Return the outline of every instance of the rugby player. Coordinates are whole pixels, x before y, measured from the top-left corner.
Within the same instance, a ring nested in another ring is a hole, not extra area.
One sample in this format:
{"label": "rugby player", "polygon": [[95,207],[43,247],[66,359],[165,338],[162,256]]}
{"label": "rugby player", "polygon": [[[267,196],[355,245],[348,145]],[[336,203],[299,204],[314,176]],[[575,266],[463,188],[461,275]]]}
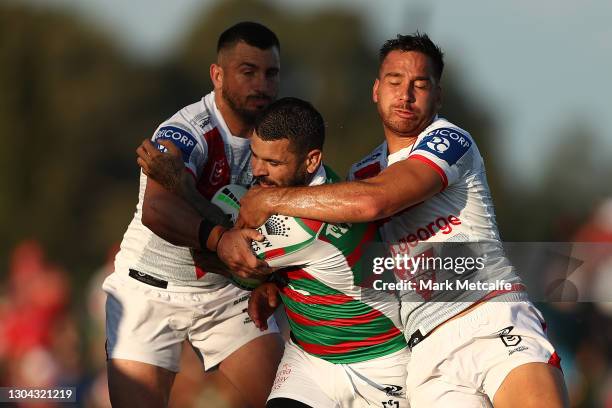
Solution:
{"label": "rugby player", "polygon": [[[493,405],[497,407],[560,407],[568,404],[558,356],[545,334],[544,322],[540,313],[529,301],[520,280],[505,258],[498,233],[483,161],[475,142],[468,132],[438,116],[442,98],[440,82],[443,69],[443,53],[427,36],[419,33],[386,41],[381,49],[378,75],[374,82],[372,96],[382,120],[385,141],[364,159],[352,167],[349,182],[309,187],[288,187],[252,189],[241,201],[239,225],[258,227],[274,213],[338,223],[381,220],[380,232],[394,253],[406,253],[423,243],[486,242],[487,269],[467,274],[469,280],[503,279],[512,284],[510,290],[476,293],[461,291],[447,293],[407,293],[402,300],[401,313],[406,339],[411,349],[406,388],[411,407],[480,407]],[[221,240],[217,252],[224,262],[242,275],[244,262],[253,262],[248,242],[230,235]]]}
{"label": "rugby player", "polygon": [[[271,408],[378,406],[385,403],[390,407],[407,407],[404,390],[408,350],[400,325],[399,303],[396,295],[364,289],[362,280],[368,275],[362,269],[368,267],[364,251],[378,236],[376,224],[332,224],[306,219],[281,216],[273,216],[257,230],[264,236],[261,242],[253,241],[254,251],[274,268],[283,268],[274,275],[283,284],[266,283],[255,289],[249,304],[249,313],[259,327],[266,329],[268,319],[274,309],[269,304],[277,304],[277,289],[284,304],[291,330],[267,406]],[[338,177],[321,162],[325,129],[322,117],[312,105],[295,98],[284,98],[270,105],[256,126],[251,142],[253,174],[258,185],[264,187],[305,185],[314,186],[338,181]],[[239,231],[228,231],[220,240],[224,239]]]}
{"label": "rugby player", "polygon": [[[179,152],[184,163],[179,185],[172,186],[183,195],[197,196],[198,212],[180,195],[167,190],[151,178],[141,172],[139,198],[135,214],[125,234],[115,261],[115,272],[104,281],[103,288],[107,294],[106,317],[108,369],[110,396],[114,406],[166,407],[179,362],[183,342],[187,340],[200,358],[205,370],[217,369],[213,376],[215,383],[228,392],[228,399],[244,406],[263,406],[269,393],[282,351],[282,341],[274,322],[270,321],[270,329],[262,333],[250,320],[246,312],[248,292],[231,285],[226,277],[211,273],[194,262],[191,249],[204,249],[212,226],[226,221],[219,209],[202,198],[210,199],[218,188],[229,183],[247,185],[251,183],[249,136],[257,115],[276,98],[279,84],[279,43],[275,33],[258,23],[244,22],[230,27],[219,36],[216,62],[209,67],[214,90],[199,101],[182,109],[160,125],[151,139],[159,143],[157,147],[174,149]],[[148,142],[139,147],[139,154],[155,157],[156,146]]]}

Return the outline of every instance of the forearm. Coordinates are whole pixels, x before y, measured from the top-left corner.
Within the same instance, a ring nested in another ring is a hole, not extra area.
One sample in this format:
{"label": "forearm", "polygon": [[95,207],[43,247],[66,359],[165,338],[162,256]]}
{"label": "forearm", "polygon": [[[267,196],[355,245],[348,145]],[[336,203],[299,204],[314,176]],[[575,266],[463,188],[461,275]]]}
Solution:
{"label": "forearm", "polygon": [[277,189],[274,194],[267,197],[266,202],[272,212],[291,216],[308,218],[337,223],[342,222],[366,222],[385,217],[379,210],[384,207],[384,193],[377,185],[360,181],[356,182],[347,182],[310,187],[288,188]]}
{"label": "forearm", "polygon": [[198,214],[196,210],[180,197],[167,191],[157,183],[149,179],[147,185],[143,206],[142,223],[157,235],[163,239],[175,245],[196,248],[200,248],[199,235],[199,227],[202,217]]}
{"label": "forearm", "polygon": [[375,177],[366,180],[329,184],[313,187],[287,188],[277,189],[266,195],[259,205],[264,205],[272,213],[315,219],[330,222],[367,222],[389,217],[404,209],[419,203],[441,191],[443,185],[439,175],[425,164],[414,160],[406,160],[401,163],[393,165]]}

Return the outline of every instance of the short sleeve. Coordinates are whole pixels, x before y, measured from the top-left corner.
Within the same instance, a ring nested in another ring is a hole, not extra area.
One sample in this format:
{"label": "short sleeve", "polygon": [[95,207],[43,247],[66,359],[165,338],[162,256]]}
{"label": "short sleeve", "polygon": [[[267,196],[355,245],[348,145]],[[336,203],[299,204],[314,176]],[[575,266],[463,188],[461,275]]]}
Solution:
{"label": "short sleeve", "polygon": [[439,174],[443,182],[444,188],[454,183],[464,172],[463,166],[467,164],[466,157],[469,153],[474,143],[470,136],[458,129],[446,127],[433,130],[421,139],[413,151],[409,154],[408,159],[420,160],[428,165]]}
{"label": "short sleeve", "polygon": [[[206,147],[203,140],[198,141],[191,131],[187,129],[183,124],[170,122],[161,125],[157,130],[152,138],[153,141],[166,140],[170,140],[174,145],[180,149],[186,169],[190,172],[197,178],[206,161]],[[164,153],[167,149],[158,144],[155,146]]]}

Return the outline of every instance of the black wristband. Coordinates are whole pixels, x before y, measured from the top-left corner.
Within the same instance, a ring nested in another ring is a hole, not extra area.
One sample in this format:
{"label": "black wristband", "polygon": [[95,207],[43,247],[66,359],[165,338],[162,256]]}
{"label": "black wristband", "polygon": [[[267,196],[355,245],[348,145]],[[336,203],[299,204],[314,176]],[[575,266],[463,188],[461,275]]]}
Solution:
{"label": "black wristband", "polygon": [[210,235],[212,231],[216,225],[210,222],[205,219],[203,219],[200,223],[199,227],[198,236],[199,243],[202,250],[208,250],[207,246],[207,242]]}

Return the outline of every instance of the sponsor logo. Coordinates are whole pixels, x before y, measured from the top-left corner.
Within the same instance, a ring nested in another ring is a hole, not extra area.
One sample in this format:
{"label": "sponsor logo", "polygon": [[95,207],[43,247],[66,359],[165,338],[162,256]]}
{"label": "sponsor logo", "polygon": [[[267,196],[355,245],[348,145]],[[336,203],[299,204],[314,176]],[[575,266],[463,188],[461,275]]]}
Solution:
{"label": "sponsor logo", "polygon": [[436,136],[431,139],[432,140],[427,142],[427,145],[430,149],[435,150],[440,153],[444,153],[450,147],[450,143],[447,139],[439,137]]}
{"label": "sponsor logo", "polygon": [[326,234],[329,235],[333,236],[334,238],[339,239],[345,234],[349,231],[351,224],[348,224],[343,223],[339,224],[328,224],[326,230]]}
{"label": "sponsor logo", "polygon": [[[180,128],[173,126],[165,126],[160,128],[155,135],[154,140],[171,140],[181,151],[183,156],[183,160],[187,162],[196,144],[195,138],[188,132]],[[160,151],[165,152],[168,150],[159,144],[157,146]]]}
{"label": "sponsor logo", "polygon": [[455,164],[468,150],[472,144],[471,140],[456,129],[446,128],[441,128],[428,133],[421,141],[414,151],[420,150],[432,153],[441,159],[446,161],[450,165]]}
{"label": "sponsor logo", "polygon": [[[236,305],[247,300],[248,299],[250,295],[247,295],[243,296],[233,302],[233,305]],[[244,313],[247,309],[244,309],[243,312]]]}
{"label": "sponsor logo", "polygon": [[288,220],[288,217],[281,217],[276,215],[272,215],[264,225],[265,230],[267,235],[274,235],[286,237],[290,237],[288,231],[290,231],[290,227],[287,226],[284,221]]}
{"label": "sponsor logo", "polygon": [[210,117],[209,115],[205,113],[201,113],[201,114],[196,115],[193,120],[193,122],[195,125],[203,130],[210,124]]}
{"label": "sponsor logo", "polygon": [[394,397],[403,397],[404,394],[402,386],[392,385],[388,384],[384,384],[385,387],[384,390],[387,396]]}
{"label": "sponsor logo", "polygon": [[382,407],[385,408],[399,408],[399,406],[400,406],[398,401],[390,400],[386,401],[383,401],[382,403]]}
{"label": "sponsor logo", "polygon": [[528,347],[524,346],[520,346],[510,351],[509,352],[508,354],[509,356],[517,352],[521,352],[522,351],[528,350]]}
{"label": "sponsor logo", "polygon": [[518,345],[522,340],[522,337],[518,335],[511,335],[510,332],[512,331],[514,327],[510,326],[503,329],[496,333],[500,338],[505,346],[508,347],[514,347]]}
{"label": "sponsor logo", "polygon": [[440,232],[445,235],[451,234],[453,230],[453,226],[458,226],[462,224],[461,220],[452,214],[444,217],[440,216],[428,224],[418,228],[416,230],[400,239],[397,244],[393,245],[391,249],[394,254],[396,253],[405,254],[410,253],[412,248],[416,247],[420,242],[428,240]]}

